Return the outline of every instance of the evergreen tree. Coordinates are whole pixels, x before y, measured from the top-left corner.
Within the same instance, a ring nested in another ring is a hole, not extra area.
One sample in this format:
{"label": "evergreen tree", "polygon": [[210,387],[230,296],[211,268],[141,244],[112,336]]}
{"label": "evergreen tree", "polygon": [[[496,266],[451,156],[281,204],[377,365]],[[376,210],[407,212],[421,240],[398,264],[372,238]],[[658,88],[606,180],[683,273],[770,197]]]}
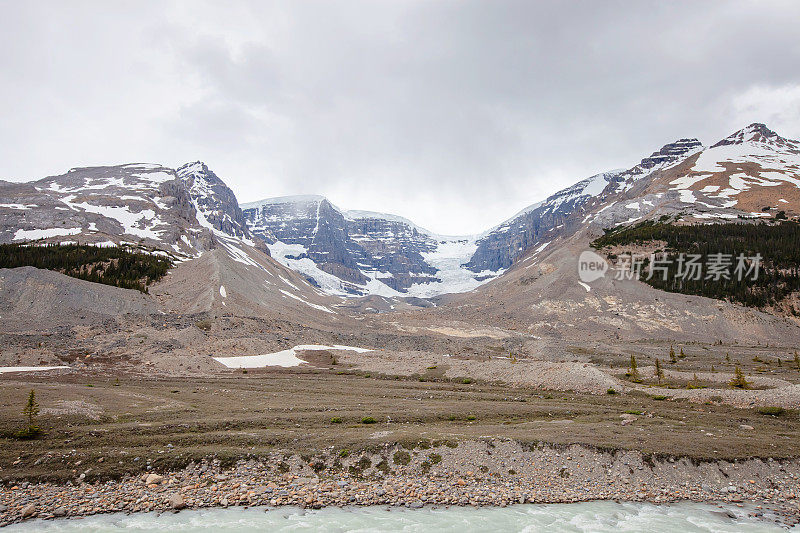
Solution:
{"label": "evergreen tree", "polygon": [[[666,291],[700,295],[739,303],[748,306],[762,308],[776,305],[786,300],[789,295],[800,290],[800,224],[793,221],[777,223],[756,223],[752,222],[678,226],[665,223],[648,221],[631,227],[622,227],[606,230],[606,234],[592,243],[595,248],[633,244],[643,244],[658,241],[666,243],[667,276],[641,276],[641,280],[656,288]],[[718,253],[734,255],[734,263],[731,268],[729,279],[706,279],[705,275],[697,279],[690,279],[678,275],[678,258],[680,254],[698,254],[705,258]],[[755,265],[751,258],[759,254],[760,258],[757,277],[752,269]],[[744,260],[740,266],[736,260],[740,253]]]}
{"label": "evergreen tree", "polygon": [[637,365],[635,356],[631,355],[630,363],[630,367],[629,371],[631,380],[637,382],[640,380]]}
{"label": "evergreen tree", "polygon": [[655,373],[657,380],[659,384],[661,383],[664,377],[664,374],[662,366],[661,368],[660,360],[656,358],[655,365]]}
{"label": "evergreen tree", "polygon": [[29,394],[27,403],[22,412],[28,419],[28,427],[27,432],[22,432],[26,436],[35,436],[39,431],[39,427],[35,424],[39,411],[39,407],[35,397],[35,391],[32,389]]}
{"label": "evergreen tree", "polygon": [[28,246],[17,244],[0,244],[0,268],[12,268],[28,266],[56,271],[83,280],[147,292],[147,285],[163,277],[172,265],[168,258],[123,247],[101,247],[89,245],[62,244],[34,246]]}
{"label": "evergreen tree", "polygon": [[671,344],[669,354],[670,362],[673,363],[677,363],[677,360],[676,355],[674,349]]}
{"label": "evergreen tree", "polygon": [[749,388],[749,382],[747,382],[741,368],[737,365],[735,368],[734,378],[730,382],[731,387],[735,388],[744,389]]}

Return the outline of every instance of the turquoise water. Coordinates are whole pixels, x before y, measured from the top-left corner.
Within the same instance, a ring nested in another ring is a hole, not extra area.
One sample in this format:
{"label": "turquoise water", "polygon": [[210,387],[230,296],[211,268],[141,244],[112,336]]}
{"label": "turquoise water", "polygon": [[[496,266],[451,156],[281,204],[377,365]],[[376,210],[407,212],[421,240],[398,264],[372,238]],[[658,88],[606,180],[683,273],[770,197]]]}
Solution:
{"label": "turquoise water", "polygon": [[[505,508],[426,508],[413,510],[400,508],[378,507],[327,508],[319,510],[304,510],[296,508],[237,508],[184,511],[177,513],[110,514],[80,519],[33,521],[4,528],[4,533],[29,532],[79,532],[100,533],[125,531],[142,532],[278,532],[370,532],[377,531],[426,532],[430,531],[463,533],[476,531],[509,532],[674,532],[749,532],[786,531],[773,523],[746,518],[746,512],[741,508],[686,503],[667,505],[603,502],[573,504],[517,505]],[[726,516],[725,511],[736,513],[736,520]]]}

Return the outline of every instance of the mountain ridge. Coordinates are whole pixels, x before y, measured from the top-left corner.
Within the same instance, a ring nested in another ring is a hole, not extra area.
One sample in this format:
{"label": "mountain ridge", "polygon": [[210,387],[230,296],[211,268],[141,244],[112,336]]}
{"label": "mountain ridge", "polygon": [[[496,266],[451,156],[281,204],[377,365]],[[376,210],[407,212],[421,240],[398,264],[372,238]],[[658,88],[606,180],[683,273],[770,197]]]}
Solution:
{"label": "mountain ridge", "polygon": [[342,210],[320,195],[283,196],[239,204],[233,191],[204,162],[196,161],[171,169],[158,164],[132,163],[114,166],[76,167],[61,175],[23,183],[0,182],[0,242],[20,242],[42,238],[49,242],[79,239],[91,243],[136,243],[158,247],[184,261],[216,246],[253,246],[295,270],[321,290],[335,295],[433,298],[446,293],[470,291],[510,269],[532,249],[540,248],[586,224],[611,227],[656,216],[680,216],[698,222],[744,217],[769,218],[772,212],[797,213],[800,202],[800,143],[780,136],[761,123],[752,123],[706,148],[695,138],[682,138],[661,147],[632,167],[594,174],[535,203],[494,227],[476,235],[446,236],[434,233],[399,215],[361,210]]}

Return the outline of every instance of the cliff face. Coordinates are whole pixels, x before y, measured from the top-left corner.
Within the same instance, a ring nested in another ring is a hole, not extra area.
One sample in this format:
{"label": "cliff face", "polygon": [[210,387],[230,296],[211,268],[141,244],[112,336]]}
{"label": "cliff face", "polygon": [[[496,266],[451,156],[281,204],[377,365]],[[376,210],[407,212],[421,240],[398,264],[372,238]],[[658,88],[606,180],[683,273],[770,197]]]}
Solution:
{"label": "cliff face", "polygon": [[194,162],[181,166],[176,171],[177,175],[185,186],[197,211],[211,225],[218,230],[235,237],[249,237],[249,231],[247,227],[244,215],[232,190],[213,172],[203,162]]}
{"label": "cliff face", "polygon": [[466,284],[473,288],[479,284],[478,277],[462,266],[474,250],[473,239],[466,237],[441,237],[421,228],[401,217],[364,211],[341,211],[320,195],[269,199],[242,206],[251,233],[268,241],[274,257],[288,266],[299,270],[325,290],[336,293],[423,296],[430,296],[459,289]]}

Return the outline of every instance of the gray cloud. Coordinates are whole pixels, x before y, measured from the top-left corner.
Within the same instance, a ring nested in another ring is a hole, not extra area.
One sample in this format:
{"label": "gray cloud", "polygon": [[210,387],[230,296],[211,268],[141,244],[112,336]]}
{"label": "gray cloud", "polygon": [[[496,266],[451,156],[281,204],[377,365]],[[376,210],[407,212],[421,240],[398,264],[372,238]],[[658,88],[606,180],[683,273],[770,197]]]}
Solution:
{"label": "gray cloud", "polygon": [[4,126],[0,130],[0,179],[29,179],[62,171],[71,166],[146,160],[173,165],[202,158],[234,188],[242,202],[283,194],[322,193],[342,207],[391,211],[444,233],[480,231],[564,186],[605,169],[629,166],[670,140],[692,135],[709,144],[754,120],[766,121],[784,135],[800,138],[800,47],[796,35],[800,4],[792,1],[606,1],[542,2],[518,1],[405,1],[385,2],[85,2],[2,2],[4,17],[0,24],[0,93]]}

